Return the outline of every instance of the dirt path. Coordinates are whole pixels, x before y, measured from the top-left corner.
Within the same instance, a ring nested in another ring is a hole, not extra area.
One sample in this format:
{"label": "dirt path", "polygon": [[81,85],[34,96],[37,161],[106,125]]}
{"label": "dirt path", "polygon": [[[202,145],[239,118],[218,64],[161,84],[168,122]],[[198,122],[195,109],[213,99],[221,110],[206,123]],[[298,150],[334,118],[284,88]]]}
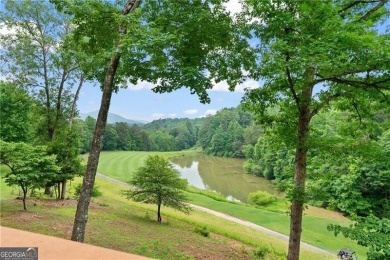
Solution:
{"label": "dirt path", "polygon": [[[188,204],[193,208],[199,211],[205,212],[214,215],[228,220],[254,229],[273,236],[287,241],[290,240],[288,236],[261,226],[248,221],[237,218],[224,213],[218,212],[207,208],[192,204]],[[335,254],[315,246],[308,244],[304,242],[301,242],[301,248],[305,248],[313,251],[323,253],[328,255],[335,256]],[[113,178],[107,176],[100,173],[96,173],[98,177],[102,178],[125,187],[131,187],[131,185]]]}

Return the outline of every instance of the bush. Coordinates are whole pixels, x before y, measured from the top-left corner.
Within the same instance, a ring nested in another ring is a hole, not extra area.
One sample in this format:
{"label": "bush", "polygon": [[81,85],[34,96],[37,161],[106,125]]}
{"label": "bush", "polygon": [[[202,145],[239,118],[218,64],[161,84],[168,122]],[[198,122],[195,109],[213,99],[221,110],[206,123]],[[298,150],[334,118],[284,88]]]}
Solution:
{"label": "bush", "polygon": [[[92,197],[98,197],[102,196],[102,192],[100,191],[99,186],[95,185],[94,186],[92,192]],[[75,187],[75,191],[74,195],[77,197],[79,197],[81,190],[82,184],[80,183]]]}
{"label": "bush", "polygon": [[275,202],[278,200],[276,196],[273,195],[263,191],[256,191],[258,192],[250,193],[248,196],[248,203],[257,206],[265,206]]}
{"label": "bush", "polygon": [[256,259],[267,259],[265,258],[267,254],[271,252],[270,248],[266,246],[260,246],[256,248],[257,249],[253,251],[253,258]]}
{"label": "bush", "polygon": [[246,173],[257,176],[262,177],[264,176],[262,172],[262,168],[261,166],[256,164],[256,163],[250,161],[246,161],[243,166]]}
{"label": "bush", "polygon": [[203,226],[202,228],[196,227],[195,229],[195,233],[198,233],[205,237],[209,237],[210,236],[209,231],[207,226]]}

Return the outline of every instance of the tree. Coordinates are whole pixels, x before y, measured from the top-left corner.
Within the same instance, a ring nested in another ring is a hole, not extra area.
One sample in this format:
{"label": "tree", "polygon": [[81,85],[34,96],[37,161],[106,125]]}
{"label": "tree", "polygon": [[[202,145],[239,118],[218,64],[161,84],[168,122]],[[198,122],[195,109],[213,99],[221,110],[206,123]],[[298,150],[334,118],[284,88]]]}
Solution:
{"label": "tree", "polygon": [[[112,92],[117,91],[120,85],[126,79],[135,84],[139,80],[146,80],[157,84],[153,91],[160,93],[165,92],[170,92],[183,87],[188,87],[193,94],[197,94],[202,102],[209,102],[209,98],[206,90],[212,88],[214,80],[221,81],[217,71],[223,61],[226,47],[230,44],[233,36],[230,24],[231,18],[222,6],[222,1],[160,1],[154,0],[144,1],[141,8],[137,8],[141,0],[128,0],[121,10],[112,1],[102,2],[92,0],[71,2],[61,1],[54,1],[59,9],[73,16],[72,21],[75,25],[74,36],[90,59],[90,66],[94,68],[93,77],[101,83],[103,92],[101,104],[95,130],[76,213],[72,236],[72,240],[83,242],[88,214],[88,208],[92,189],[94,184],[104,130],[111,99]],[[231,75],[240,74],[235,71],[229,71]],[[235,83],[232,76],[229,83]]]}
{"label": "tree", "polygon": [[[74,109],[73,105],[78,98],[78,94],[84,80],[80,72],[75,49],[71,41],[66,40],[71,32],[67,16],[56,11],[48,1],[16,1],[10,0],[5,2],[2,12],[2,26],[10,32],[0,37],[0,43],[3,47],[1,51],[1,57],[5,64],[1,68],[1,72],[19,87],[29,89],[37,98],[43,106],[44,121],[42,123],[45,129],[46,135],[40,135],[44,141],[52,141],[56,131],[63,121],[73,117]],[[79,81],[77,95],[72,95],[72,88]]]}
{"label": "tree", "polygon": [[26,203],[26,198],[29,188],[44,187],[46,183],[54,178],[59,169],[56,165],[56,159],[55,155],[47,155],[47,148],[44,146],[35,146],[24,143],[10,143],[0,140],[1,153],[0,154],[0,163],[7,165],[10,169],[12,171],[5,176],[5,181],[9,186],[16,185],[22,189],[23,193],[23,206],[24,210],[27,210]]}
{"label": "tree", "polygon": [[367,255],[369,260],[373,260],[390,259],[390,250],[389,246],[390,242],[390,218],[379,218],[371,215],[365,218],[357,218],[355,223],[350,225],[349,227],[345,227],[337,225],[332,225],[328,226],[329,231],[334,231],[335,235],[342,233],[346,237],[357,241],[358,244],[369,248]]}
{"label": "tree", "polygon": [[[80,65],[82,58],[77,51],[77,47],[71,39],[71,28],[68,16],[57,11],[49,1],[16,1],[10,0],[5,2],[1,13],[2,21],[1,27],[7,29],[9,33],[2,34],[0,38],[1,50],[1,59],[5,61],[0,71],[11,81],[19,87],[27,89],[34,95],[41,105],[36,107],[41,118],[36,118],[40,125],[36,135],[42,144],[53,142],[58,129],[66,129],[62,126],[67,125],[70,129],[76,112],[76,102],[84,81],[84,75],[80,70]],[[46,187],[45,193],[50,194],[50,186],[49,183]],[[66,185],[66,179],[61,182]],[[76,91],[72,93],[74,86]],[[58,156],[58,160],[64,157]]]}
{"label": "tree", "polygon": [[64,129],[59,129],[53,141],[49,143],[48,147],[48,151],[52,154],[56,154],[56,161],[60,169],[52,181],[53,184],[57,184],[58,191],[57,195],[57,199],[61,199],[64,200],[66,196],[66,185],[67,181],[72,180],[77,176],[81,176],[85,168],[82,164],[82,159],[80,156],[80,142],[77,127],[68,128],[70,127],[66,126],[65,125]]}
{"label": "tree", "polygon": [[145,162],[145,166],[139,168],[132,177],[130,184],[134,185],[134,190],[130,190],[125,192],[128,198],[131,198],[138,202],[157,205],[157,221],[160,222],[162,221],[160,209],[162,205],[168,206],[183,212],[188,213],[190,208],[185,202],[184,204],[185,198],[183,191],[187,186],[187,181],[180,178],[180,174],[178,170],[174,169],[173,165],[163,158],[157,155],[153,156],[149,156]]}
{"label": "tree", "polygon": [[[309,134],[311,119],[337,99],[345,109],[352,108],[361,113],[363,107],[368,106],[370,101],[382,99],[388,103],[388,94],[390,79],[389,65],[390,55],[389,34],[379,34],[375,30],[375,26],[386,18],[388,10],[387,0],[375,1],[287,1],[249,0],[244,2],[244,13],[237,18],[243,37],[247,37],[252,43],[242,50],[252,50],[251,54],[242,59],[241,66],[247,77],[264,81],[263,86],[258,89],[247,91],[245,98],[246,108],[255,112],[259,122],[274,124],[277,132],[289,147],[295,147],[294,185],[292,195],[288,259],[299,259],[300,244],[302,228],[302,217],[305,194],[306,169],[308,152],[313,144]],[[252,42],[257,40],[258,44]]]}
{"label": "tree", "polygon": [[28,95],[26,91],[15,86],[14,84],[6,82],[0,82],[0,114],[1,118],[0,131],[0,137],[3,141],[12,142],[23,142],[28,141],[31,137],[31,127],[33,120],[31,112],[34,106],[33,101]]}
{"label": "tree", "polygon": [[103,145],[102,149],[105,150],[116,150],[117,148],[119,137],[116,130],[115,129],[111,124],[107,124],[106,127],[103,140]]}

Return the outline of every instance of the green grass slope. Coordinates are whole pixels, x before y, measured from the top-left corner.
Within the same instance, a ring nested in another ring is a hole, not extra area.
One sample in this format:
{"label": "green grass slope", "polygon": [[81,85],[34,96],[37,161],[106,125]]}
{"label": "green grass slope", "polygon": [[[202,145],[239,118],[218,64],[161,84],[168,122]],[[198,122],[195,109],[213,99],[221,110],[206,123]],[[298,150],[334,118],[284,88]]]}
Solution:
{"label": "green grass slope", "polygon": [[[209,197],[194,193],[186,193],[191,203],[231,215],[238,218],[263,226],[287,235],[289,234],[289,217],[287,213],[283,213],[251,207],[246,205],[214,200]],[[336,220],[331,218],[306,215],[303,218],[303,227],[302,240],[307,243],[327,250],[336,254],[341,248],[349,248],[356,251],[360,259],[365,259],[367,249],[358,245],[353,241],[340,236],[336,237],[326,229],[328,224],[336,224],[347,225],[351,222],[347,220]],[[116,179],[127,182],[131,178],[131,174],[140,166],[146,157],[152,154],[157,154],[154,152],[103,152],[100,158],[98,170],[99,172]],[[197,151],[186,151],[184,152],[179,152],[157,153],[167,158],[177,156],[191,155]]]}

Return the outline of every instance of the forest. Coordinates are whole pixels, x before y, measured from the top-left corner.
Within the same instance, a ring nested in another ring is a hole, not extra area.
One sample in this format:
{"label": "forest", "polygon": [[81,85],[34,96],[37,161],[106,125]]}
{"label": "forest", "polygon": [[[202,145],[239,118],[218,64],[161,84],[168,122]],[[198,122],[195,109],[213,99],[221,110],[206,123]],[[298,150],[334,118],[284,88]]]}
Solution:
{"label": "forest", "polygon": [[[288,260],[299,259],[303,212],[306,203],[339,211],[357,222],[350,227],[328,226],[336,235],[340,233],[370,248],[369,259],[382,259],[390,256],[390,249],[386,247],[390,225],[390,119],[390,49],[389,0],[362,1],[346,0],[318,1],[248,0],[240,2],[241,10],[237,13],[228,10],[224,0],[188,1],[142,0],[114,1],[95,0],[81,1],[20,1],[8,0],[1,4],[0,70],[1,148],[0,162],[12,171],[6,177],[7,185],[18,185],[23,191],[24,210],[27,191],[36,188],[43,188],[47,194],[55,192],[58,199],[65,199],[67,182],[78,176],[83,176],[71,239],[83,243],[88,217],[88,211],[101,150],[142,151],[179,151],[194,148],[211,155],[244,158],[246,173],[273,180],[274,185],[285,193],[291,203]],[[203,103],[210,103],[209,91],[217,82],[225,82],[231,90],[249,80],[259,82],[262,87],[246,90],[239,107],[222,109],[212,116],[194,119],[162,119],[140,126],[123,123],[106,124],[112,95],[130,83],[145,81],[153,83],[156,95],[186,88]],[[78,119],[77,103],[81,89],[86,82],[98,85],[102,91],[102,100],[97,118]],[[86,165],[82,164],[81,154],[89,154]]]}

